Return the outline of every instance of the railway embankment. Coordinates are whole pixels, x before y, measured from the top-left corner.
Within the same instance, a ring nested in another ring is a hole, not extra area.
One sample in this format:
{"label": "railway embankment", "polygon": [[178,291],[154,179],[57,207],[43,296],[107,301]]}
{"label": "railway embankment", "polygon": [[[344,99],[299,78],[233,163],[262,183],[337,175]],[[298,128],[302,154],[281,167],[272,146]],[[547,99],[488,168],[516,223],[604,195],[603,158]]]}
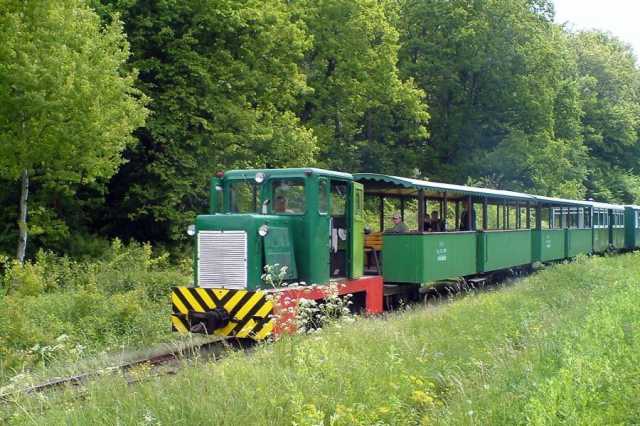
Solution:
{"label": "railway embankment", "polygon": [[340,324],[310,335],[286,337],[275,343],[262,345],[249,355],[240,351],[218,362],[196,361],[173,376],[151,377],[133,387],[120,377],[109,377],[89,383],[79,399],[72,391],[26,397],[6,409],[9,422],[49,424],[347,424],[579,424],[632,423],[640,417],[636,396],[640,381],[640,253],[608,257],[580,258],[576,262],[550,267],[513,285],[471,294],[436,306],[418,307],[376,318],[358,318],[354,323]]}

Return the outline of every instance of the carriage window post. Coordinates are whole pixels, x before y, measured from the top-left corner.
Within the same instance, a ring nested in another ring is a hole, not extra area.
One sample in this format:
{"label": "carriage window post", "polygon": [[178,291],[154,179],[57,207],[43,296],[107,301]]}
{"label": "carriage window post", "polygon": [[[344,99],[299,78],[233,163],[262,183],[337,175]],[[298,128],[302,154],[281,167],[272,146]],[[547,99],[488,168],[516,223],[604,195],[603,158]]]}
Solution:
{"label": "carriage window post", "polygon": [[486,197],[483,200],[482,210],[483,224],[483,229],[485,232],[488,228],[488,201]]}
{"label": "carriage window post", "polygon": [[472,197],[468,195],[467,204],[468,202],[467,209],[467,230],[471,231],[472,229],[473,209]]}
{"label": "carriage window post", "polygon": [[444,227],[444,231],[448,230],[447,229],[448,209],[448,205],[447,207],[448,202],[447,198],[447,194],[445,191],[443,194],[443,213],[441,216],[441,220],[443,221]]}
{"label": "carriage window post", "polygon": [[379,224],[380,232],[384,232],[384,197],[380,195],[379,200]]}
{"label": "carriage window post", "polygon": [[424,232],[425,212],[425,203],[424,190],[420,189],[418,192],[418,232],[420,233]]}

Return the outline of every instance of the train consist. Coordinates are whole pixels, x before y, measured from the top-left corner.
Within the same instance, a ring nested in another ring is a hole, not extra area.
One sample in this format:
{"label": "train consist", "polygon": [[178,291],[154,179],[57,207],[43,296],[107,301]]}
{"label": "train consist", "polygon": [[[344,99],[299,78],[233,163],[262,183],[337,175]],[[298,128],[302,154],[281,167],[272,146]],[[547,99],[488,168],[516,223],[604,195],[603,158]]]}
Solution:
{"label": "train consist", "polygon": [[[610,250],[630,250],[640,246],[640,207],[545,197],[514,192],[455,185],[371,173],[351,174],[311,168],[292,169],[237,170],[220,173],[211,180],[209,214],[198,216],[188,233],[194,237],[194,287],[176,287],[172,293],[172,327],[179,332],[195,332],[262,340],[272,334],[288,331],[298,302],[301,298],[322,300],[329,290],[351,295],[353,303],[370,313],[382,312],[384,296],[396,293],[415,294],[420,286],[448,278],[481,276],[499,270],[571,258],[581,254],[599,253]],[[398,209],[403,232],[389,232],[390,213]],[[275,285],[263,275],[267,265],[277,265]],[[376,222],[374,231],[365,226],[373,216]],[[279,282],[300,284],[282,286]]]}

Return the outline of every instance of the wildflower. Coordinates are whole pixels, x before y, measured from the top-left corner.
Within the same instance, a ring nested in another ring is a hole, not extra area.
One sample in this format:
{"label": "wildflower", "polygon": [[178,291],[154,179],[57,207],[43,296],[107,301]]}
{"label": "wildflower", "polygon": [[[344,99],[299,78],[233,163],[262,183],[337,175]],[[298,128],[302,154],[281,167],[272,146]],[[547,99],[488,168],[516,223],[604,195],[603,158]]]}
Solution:
{"label": "wildflower", "polygon": [[411,396],[411,399],[419,405],[425,406],[429,406],[433,405],[434,401],[434,400],[430,395],[425,392],[421,390],[414,390]]}

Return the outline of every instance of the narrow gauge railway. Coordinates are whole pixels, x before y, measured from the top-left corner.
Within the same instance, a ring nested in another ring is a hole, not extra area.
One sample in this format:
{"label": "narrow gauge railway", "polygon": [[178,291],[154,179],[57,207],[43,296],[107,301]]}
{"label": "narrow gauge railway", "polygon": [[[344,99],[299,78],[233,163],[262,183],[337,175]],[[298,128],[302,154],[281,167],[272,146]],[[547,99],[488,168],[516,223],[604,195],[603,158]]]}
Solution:
{"label": "narrow gauge railway", "polygon": [[[0,394],[0,403],[12,403],[19,395],[31,395],[68,387],[80,387],[97,378],[110,374],[120,373],[125,375],[132,370],[143,365],[153,368],[175,363],[195,356],[212,354],[216,357],[220,356],[230,345],[238,346],[243,342],[216,337],[215,339],[164,350],[134,360],[88,372],[62,377],[53,378],[46,381],[23,388]],[[127,379],[131,385],[142,380],[138,378],[131,377]],[[157,375],[171,374],[176,370],[160,371]]]}
{"label": "narrow gauge railway", "polygon": [[[382,312],[386,300],[398,297],[416,297],[421,287],[440,280],[462,277],[472,281],[506,269],[526,267],[537,262],[549,262],[613,250],[631,250],[640,246],[640,207],[547,197],[515,192],[449,184],[371,173],[350,174],[311,168],[290,169],[232,170],[212,177],[208,214],[198,216],[187,232],[194,237],[194,284],[190,287],[175,287],[171,295],[172,307],[171,323],[174,330],[181,333],[193,332],[262,340],[271,335],[291,331],[299,299],[322,300],[332,292],[351,295],[355,307],[372,314]],[[290,286],[270,285],[264,278],[264,268],[270,265],[286,266],[276,278]],[[395,225],[389,233],[390,217],[395,208],[398,212]],[[365,222],[376,222],[373,230],[366,229]]]}

